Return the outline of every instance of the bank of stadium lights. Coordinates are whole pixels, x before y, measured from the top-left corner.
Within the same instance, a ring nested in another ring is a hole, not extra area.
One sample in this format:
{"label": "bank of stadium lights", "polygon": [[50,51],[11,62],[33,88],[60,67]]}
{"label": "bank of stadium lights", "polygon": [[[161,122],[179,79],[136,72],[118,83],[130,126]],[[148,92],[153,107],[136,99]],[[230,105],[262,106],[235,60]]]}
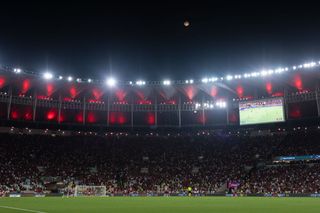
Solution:
{"label": "bank of stadium lights", "polygon": [[115,78],[111,77],[110,77],[108,78],[107,78],[105,82],[108,87],[114,87],[115,86],[117,82]]}
{"label": "bank of stadium lights", "polygon": [[79,84],[82,80],[80,78],[77,78],[76,80]]}
{"label": "bank of stadium lights", "polygon": [[164,80],[163,82],[163,86],[164,85],[166,86],[171,85],[171,81],[169,80]]}
{"label": "bank of stadium lights", "polygon": [[49,72],[45,72],[44,74],[43,72],[43,78],[46,80],[51,80],[53,78],[53,74]]}
{"label": "bank of stadium lights", "polygon": [[194,82],[194,80],[192,79],[188,80],[186,80],[185,83],[188,84],[193,84]]}
{"label": "bank of stadium lights", "polygon": [[61,80],[63,79],[63,76],[59,76],[58,79]]}
{"label": "bank of stadium lights", "polygon": [[140,81],[136,81],[136,85],[141,86],[145,85],[147,83],[145,81],[139,80]]}
{"label": "bank of stadium lights", "polygon": [[15,68],[13,69],[14,73],[18,74],[21,73],[22,70],[19,68]]}
{"label": "bank of stadium lights", "polygon": [[89,83],[93,82],[91,81],[93,80],[89,78],[87,81]]}
{"label": "bank of stadium lights", "polygon": [[215,103],[217,107],[222,108],[226,108],[227,104],[225,101],[218,101]]}
{"label": "bank of stadium lights", "polygon": [[227,75],[226,77],[226,81],[227,80],[229,81],[233,79],[233,76],[231,75]]}
{"label": "bank of stadium lights", "polygon": [[218,78],[214,77],[210,78],[204,78],[200,81],[203,83],[206,83],[215,82],[219,80]]}

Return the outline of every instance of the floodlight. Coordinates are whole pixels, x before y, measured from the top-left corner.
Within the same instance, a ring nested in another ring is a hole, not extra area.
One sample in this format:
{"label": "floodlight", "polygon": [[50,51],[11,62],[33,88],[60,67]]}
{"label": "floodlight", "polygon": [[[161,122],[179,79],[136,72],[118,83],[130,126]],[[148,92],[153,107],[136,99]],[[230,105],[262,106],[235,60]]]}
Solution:
{"label": "floodlight", "polygon": [[62,80],[63,78],[63,76],[59,76],[59,80]]}
{"label": "floodlight", "polygon": [[233,76],[229,75],[227,76],[226,77],[227,80],[232,80],[233,78]]}
{"label": "floodlight", "polygon": [[70,82],[74,79],[72,78],[74,77],[70,76],[66,79]]}
{"label": "floodlight", "polygon": [[107,86],[112,87],[114,87],[115,86],[117,82],[116,81],[113,77],[109,77],[106,81]]}
{"label": "floodlight", "polygon": [[91,83],[92,81],[93,80],[89,78],[87,81],[89,82],[87,83]]}
{"label": "floodlight", "polygon": [[203,83],[207,83],[208,82],[208,78],[203,78],[202,81]]}
{"label": "floodlight", "polygon": [[14,68],[14,72],[18,74],[19,73],[21,73],[21,69],[19,68]]}
{"label": "floodlight", "polygon": [[53,74],[49,72],[45,72],[43,75],[43,78],[47,80],[51,80],[53,78]]}
{"label": "floodlight", "polygon": [[171,85],[171,81],[169,80],[164,80],[163,83],[163,85],[167,85],[165,86]]}

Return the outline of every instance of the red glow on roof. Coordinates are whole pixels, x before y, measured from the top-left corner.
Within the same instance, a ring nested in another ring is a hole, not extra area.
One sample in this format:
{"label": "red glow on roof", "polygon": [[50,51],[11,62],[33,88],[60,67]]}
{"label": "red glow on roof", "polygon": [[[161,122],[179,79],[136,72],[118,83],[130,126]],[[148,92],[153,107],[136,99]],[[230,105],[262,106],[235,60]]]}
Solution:
{"label": "red glow on roof", "polygon": [[273,90],[272,86],[272,83],[271,82],[267,82],[266,85],[266,90],[269,95],[272,94],[272,88]]}
{"label": "red glow on roof", "polygon": [[88,112],[87,117],[87,122],[90,123],[95,123],[96,121],[96,117],[94,112]]}
{"label": "red glow on roof", "polygon": [[244,90],[242,86],[240,85],[238,85],[236,89],[236,92],[239,98],[242,98],[243,96]]}
{"label": "red glow on roof", "polygon": [[127,123],[127,118],[123,112],[110,112],[109,119],[110,124],[117,124],[121,125]]}
{"label": "red glow on roof", "polygon": [[71,98],[75,99],[74,98],[77,96],[78,92],[77,94],[77,90],[73,85],[69,90],[69,91]]}
{"label": "red glow on roof", "polygon": [[212,97],[216,97],[218,93],[218,88],[216,86],[212,86],[210,90],[210,94]]}
{"label": "red glow on roof", "polygon": [[97,100],[100,100],[103,94],[103,91],[99,90],[101,89],[95,88],[93,89],[92,90],[93,97]]}
{"label": "red glow on roof", "polygon": [[83,113],[81,112],[77,114],[76,117],[76,122],[81,123],[83,122]]}
{"label": "red glow on roof", "polygon": [[147,124],[152,125],[156,124],[155,123],[155,114],[150,112],[148,112],[147,115]]}
{"label": "red glow on roof", "polygon": [[19,118],[19,112],[16,110],[12,110],[11,113],[11,119],[14,119],[15,120]]}
{"label": "red glow on roof", "polygon": [[183,92],[187,97],[190,101],[193,100],[193,99],[198,92],[198,88],[194,86],[190,85],[183,87],[182,90]]}
{"label": "red glow on roof", "polygon": [[6,81],[6,79],[2,76],[0,76],[0,88],[1,88],[5,85]]}
{"label": "red glow on roof", "polygon": [[48,83],[46,86],[46,95],[50,97],[53,93],[54,91],[54,85],[52,83]]}
{"label": "red glow on roof", "polygon": [[145,105],[150,105],[153,103],[149,100],[140,100],[139,99],[138,104]]}
{"label": "red glow on roof", "polygon": [[118,101],[124,101],[125,97],[126,97],[127,93],[125,90],[121,89],[117,89],[115,94],[117,98]]}
{"label": "red glow on roof", "polygon": [[294,87],[295,85],[296,89],[301,90],[303,89],[303,85],[301,77],[299,74],[296,74],[294,77]]}
{"label": "red glow on roof", "polygon": [[57,111],[53,109],[48,111],[46,116],[47,120],[52,120],[56,119],[57,115]]}
{"label": "red glow on roof", "polygon": [[22,88],[21,93],[24,94],[31,88],[31,84],[30,80],[26,79],[22,82]]}

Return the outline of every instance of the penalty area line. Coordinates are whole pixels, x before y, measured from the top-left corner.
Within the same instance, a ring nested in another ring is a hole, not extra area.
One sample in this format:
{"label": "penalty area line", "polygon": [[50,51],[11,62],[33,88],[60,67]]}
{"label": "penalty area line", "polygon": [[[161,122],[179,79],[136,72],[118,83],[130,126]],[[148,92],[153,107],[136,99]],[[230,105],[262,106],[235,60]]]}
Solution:
{"label": "penalty area line", "polygon": [[0,206],[0,208],[9,209],[21,211],[27,212],[40,213],[48,213],[46,212],[40,211],[28,209],[19,208],[7,206]]}

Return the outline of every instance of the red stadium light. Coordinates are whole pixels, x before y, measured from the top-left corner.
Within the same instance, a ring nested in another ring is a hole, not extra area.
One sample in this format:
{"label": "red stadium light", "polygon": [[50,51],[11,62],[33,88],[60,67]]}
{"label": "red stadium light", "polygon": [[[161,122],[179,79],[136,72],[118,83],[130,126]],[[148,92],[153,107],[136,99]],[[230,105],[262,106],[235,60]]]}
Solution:
{"label": "red stadium light", "polygon": [[216,97],[218,93],[218,88],[216,86],[212,86],[210,90],[210,93],[211,97]]}
{"label": "red stadium light", "polygon": [[244,89],[243,88],[241,85],[238,85],[236,89],[237,94],[239,98],[242,98],[244,93]]}
{"label": "red stadium light", "polygon": [[155,117],[154,113],[148,112],[147,115],[147,124],[150,125],[154,125],[155,123]]}
{"label": "red stadium light", "polygon": [[95,112],[88,112],[87,117],[87,122],[90,123],[95,123],[96,121],[96,117],[94,113]]}
{"label": "red stadium light", "polygon": [[272,83],[271,82],[267,82],[266,85],[266,90],[269,95],[272,94],[272,88],[273,90],[272,86]]}
{"label": "red stadium light", "polygon": [[115,94],[117,98],[117,100],[121,102],[124,101],[127,94],[127,92],[125,90],[121,89],[117,89]]}
{"label": "red stadium light", "polygon": [[81,112],[77,114],[76,117],[76,122],[81,123],[83,123],[83,113]]}
{"label": "red stadium light", "polygon": [[301,77],[299,74],[296,74],[294,77],[294,87],[295,85],[296,89],[301,90],[303,90],[303,85]]}
{"label": "red stadium light", "polygon": [[54,91],[54,85],[52,83],[48,83],[46,86],[46,95],[50,97],[53,93]]}
{"label": "red stadium light", "polygon": [[11,112],[11,119],[14,119],[15,120],[19,118],[19,112],[16,110],[12,111]]}
{"label": "red stadium light", "polygon": [[186,86],[185,85],[182,89],[183,93],[186,95],[189,100],[189,101],[193,100],[193,99],[196,95],[198,92],[198,88],[194,86],[190,85]]}
{"label": "red stadium light", "polygon": [[3,86],[4,88],[5,82],[6,84],[6,79],[2,76],[0,76],[0,90]]}
{"label": "red stadium light", "polygon": [[95,88],[93,89],[92,90],[93,97],[97,100],[100,100],[103,94],[103,91],[99,90],[101,89]]}
{"label": "red stadium light", "polygon": [[47,120],[52,121],[50,120],[55,120],[57,116],[57,111],[53,109],[48,111],[46,116]]}
{"label": "red stadium light", "polygon": [[77,90],[73,85],[69,90],[69,91],[71,98],[75,99],[74,98],[77,96]]}
{"label": "red stadium light", "polygon": [[21,93],[23,94],[27,93],[30,88],[31,88],[31,84],[30,80],[26,79],[22,82],[22,86]]}

